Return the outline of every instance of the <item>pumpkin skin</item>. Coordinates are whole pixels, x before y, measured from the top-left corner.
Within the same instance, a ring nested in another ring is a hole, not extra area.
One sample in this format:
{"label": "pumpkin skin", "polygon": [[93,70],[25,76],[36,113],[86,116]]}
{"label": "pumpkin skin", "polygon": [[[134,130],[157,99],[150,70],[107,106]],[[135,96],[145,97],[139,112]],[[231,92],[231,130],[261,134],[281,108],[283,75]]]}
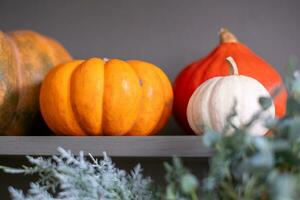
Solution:
{"label": "pumpkin skin", "polygon": [[87,135],[133,135],[142,136],[155,134],[165,125],[171,113],[172,108],[173,96],[172,86],[163,71],[154,65],[143,61],[134,60],[128,61],[124,61],[117,59],[112,59],[106,62],[98,58],[92,58],[87,60],[72,61],[58,66],[51,70],[43,82],[40,95],[40,106],[42,115],[49,127],[58,135],[74,135],[78,136]]}
{"label": "pumpkin skin", "polygon": [[[227,122],[227,118],[232,112],[232,110],[235,106],[236,114],[231,121],[236,127],[240,128],[251,120],[253,116],[262,110],[262,109],[259,103],[259,97],[266,97],[271,99],[270,95],[263,85],[253,78],[241,75],[238,74],[238,69],[232,57],[226,59],[231,63],[234,74],[228,76],[222,77],[221,76],[212,78],[206,81],[194,91],[189,101],[187,111],[187,118],[190,126],[196,134],[202,134],[203,125],[207,126],[220,133],[222,133]],[[249,129],[249,133],[253,135],[264,135],[269,131],[264,125],[264,120],[275,117],[275,108],[273,103],[268,109],[263,111],[259,119],[256,120]],[[224,134],[229,134],[233,132],[233,127],[232,127]]]}
{"label": "pumpkin skin", "polygon": [[31,127],[39,109],[39,95],[40,83],[42,82],[43,78],[51,67],[60,63],[65,62],[71,59],[69,53],[59,43],[52,39],[32,31],[18,31],[6,33],[0,31],[0,135],[23,135],[27,133]]}
{"label": "pumpkin skin", "polygon": [[[194,133],[189,126],[186,116],[188,102],[195,89],[209,79],[218,76],[225,76],[229,74],[229,69],[225,60],[226,57],[231,56],[233,57],[239,67],[239,74],[251,77],[257,80],[272,94],[275,88],[283,85],[282,79],[278,72],[268,63],[258,56],[242,43],[238,42],[235,36],[226,29],[221,29],[220,34],[220,43],[210,54],[203,58],[192,63],[182,70],[175,80],[173,87],[174,89],[174,105],[173,109],[175,118],[180,125],[190,133]],[[287,92],[284,87],[274,99],[276,116],[281,117],[285,114],[287,94]]]}

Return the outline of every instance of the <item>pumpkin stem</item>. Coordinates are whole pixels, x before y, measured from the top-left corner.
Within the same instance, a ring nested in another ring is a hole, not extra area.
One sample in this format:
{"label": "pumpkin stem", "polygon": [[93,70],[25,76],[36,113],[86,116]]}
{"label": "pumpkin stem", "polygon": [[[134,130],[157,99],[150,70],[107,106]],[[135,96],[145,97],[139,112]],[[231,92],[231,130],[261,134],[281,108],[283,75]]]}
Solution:
{"label": "pumpkin stem", "polygon": [[230,75],[239,75],[238,68],[236,63],[232,57],[230,56],[226,58],[226,61],[229,63],[231,71],[230,69]]}
{"label": "pumpkin stem", "polygon": [[238,42],[238,41],[235,35],[229,31],[229,30],[225,28],[221,28],[219,32],[220,39],[220,43],[234,43]]}
{"label": "pumpkin stem", "polygon": [[103,61],[105,62],[109,61],[109,58],[103,57]]}

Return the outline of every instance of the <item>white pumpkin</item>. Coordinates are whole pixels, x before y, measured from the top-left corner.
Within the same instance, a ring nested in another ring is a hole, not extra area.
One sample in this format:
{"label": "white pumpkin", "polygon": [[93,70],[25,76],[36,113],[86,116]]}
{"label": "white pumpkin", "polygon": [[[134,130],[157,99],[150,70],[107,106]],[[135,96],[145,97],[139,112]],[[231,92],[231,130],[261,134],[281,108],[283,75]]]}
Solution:
{"label": "white pumpkin", "polygon": [[[215,77],[210,79],[205,82],[195,90],[189,101],[187,111],[187,118],[190,126],[194,131],[195,133],[200,134],[203,132],[203,124],[218,132],[222,132],[226,123],[227,118],[232,112],[234,105],[236,106],[237,115],[232,120],[234,126],[239,127],[249,122],[255,114],[262,110],[259,101],[259,97],[267,97],[271,98],[270,95],[263,85],[253,78],[241,75],[238,74],[238,69],[236,64],[232,57],[225,58],[230,64],[232,74],[224,77]],[[261,114],[259,119],[255,121],[249,129],[250,134],[255,135],[262,135],[266,134],[268,130],[264,125],[265,119],[270,117],[275,118],[275,107],[274,109],[273,101],[271,106]],[[227,133],[230,134],[234,129],[231,127]]]}

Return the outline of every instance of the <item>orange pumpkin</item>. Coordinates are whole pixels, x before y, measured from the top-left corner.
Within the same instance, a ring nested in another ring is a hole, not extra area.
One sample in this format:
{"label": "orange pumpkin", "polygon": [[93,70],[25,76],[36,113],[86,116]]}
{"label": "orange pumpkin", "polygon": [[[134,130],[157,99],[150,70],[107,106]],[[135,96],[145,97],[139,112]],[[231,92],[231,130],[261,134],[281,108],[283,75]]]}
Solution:
{"label": "orange pumpkin", "polygon": [[117,59],[112,59],[106,62],[98,58],[92,58],[84,61],[80,60],[72,61],[58,66],[51,70],[43,82],[40,95],[40,106],[43,117],[48,125],[56,134],[64,135],[149,135],[157,133],[166,123],[171,113],[173,98],[172,87],[167,77],[162,70],[152,64],[138,60],[124,61]]}
{"label": "orange pumpkin", "polygon": [[57,42],[47,37],[35,32],[29,31],[17,31],[9,33],[0,32],[0,135],[22,135],[28,132],[32,126],[33,122],[37,115],[39,108],[39,93],[40,85],[44,77],[50,68],[53,66],[70,60],[71,58],[67,51]]}
{"label": "orange pumpkin", "polygon": [[[192,132],[187,121],[187,108],[188,102],[195,89],[209,79],[219,76],[225,76],[229,74],[228,64],[226,63],[225,58],[231,56],[233,57],[239,67],[239,74],[251,77],[259,81],[270,93],[274,92],[274,89],[283,85],[282,79],[279,73],[269,64],[250,50],[250,49],[238,41],[234,35],[226,29],[221,29],[220,34],[220,44],[207,56],[196,61],[184,68],[177,77],[174,84],[174,114],[176,119],[187,131]],[[279,117],[283,116],[285,112],[287,95],[286,89],[282,89],[279,94],[275,97],[274,101],[276,116]]]}

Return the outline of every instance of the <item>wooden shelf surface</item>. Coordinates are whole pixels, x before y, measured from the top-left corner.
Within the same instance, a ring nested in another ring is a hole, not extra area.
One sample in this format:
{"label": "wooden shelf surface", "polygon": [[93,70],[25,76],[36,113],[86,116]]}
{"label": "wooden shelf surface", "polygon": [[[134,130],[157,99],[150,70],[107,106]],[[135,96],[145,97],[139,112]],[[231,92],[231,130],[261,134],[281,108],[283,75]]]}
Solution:
{"label": "wooden shelf surface", "polygon": [[71,150],[73,154],[78,154],[81,149],[86,154],[90,153],[94,156],[102,156],[104,151],[110,156],[115,157],[168,157],[172,156],[187,157],[210,157],[212,154],[211,150],[203,145],[201,136],[160,136],[138,137],[111,137],[107,136],[101,137],[78,137],[56,136],[0,136],[0,155],[48,155],[57,154],[57,147],[63,147],[64,149]]}

